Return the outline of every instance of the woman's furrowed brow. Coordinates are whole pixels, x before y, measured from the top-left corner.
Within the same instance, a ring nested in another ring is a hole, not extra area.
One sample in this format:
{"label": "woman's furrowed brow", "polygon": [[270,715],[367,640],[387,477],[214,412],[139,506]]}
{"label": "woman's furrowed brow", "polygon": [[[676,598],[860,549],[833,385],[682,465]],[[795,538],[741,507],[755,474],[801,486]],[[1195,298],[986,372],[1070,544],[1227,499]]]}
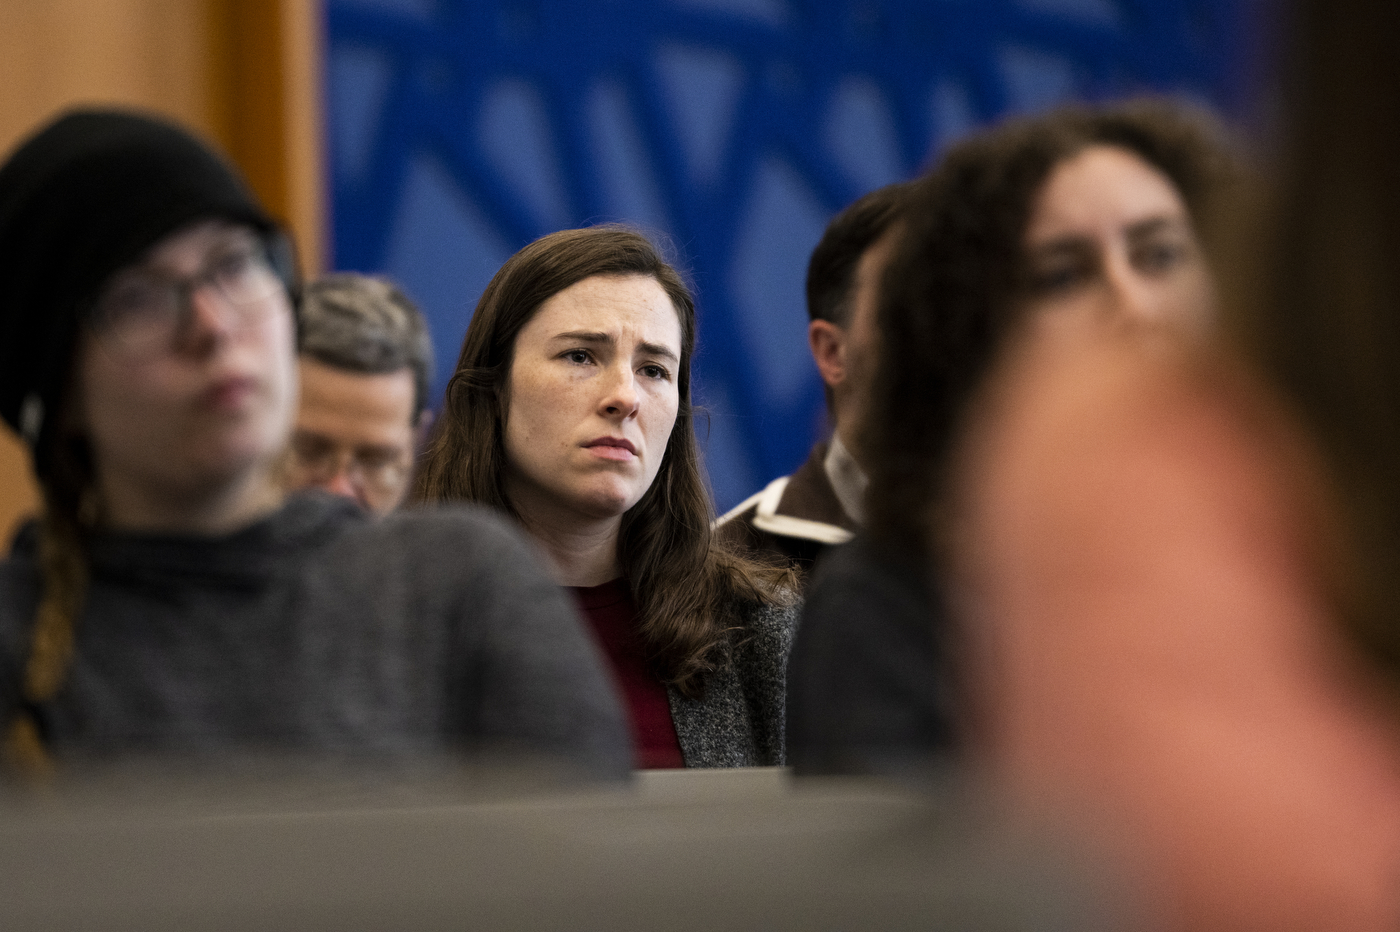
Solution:
{"label": "woman's furrowed brow", "polygon": [[644,353],[649,355],[668,359],[677,362],[679,358],[675,351],[664,345],[646,342],[638,344],[638,348]]}
{"label": "woman's furrowed brow", "polygon": [[[556,334],[552,339],[556,341],[575,342],[589,344],[615,345],[616,340],[612,335],[597,331],[569,331]],[[672,349],[662,344],[644,342],[637,344],[637,348],[644,353],[654,356],[666,358],[678,362],[678,354]]]}
{"label": "woman's furrowed brow", "polygon": [[553,338],[554,340],[597,344],[610,344],[614,342],[613,337],[606,333],[595,331],[569,331],[556,334]]}

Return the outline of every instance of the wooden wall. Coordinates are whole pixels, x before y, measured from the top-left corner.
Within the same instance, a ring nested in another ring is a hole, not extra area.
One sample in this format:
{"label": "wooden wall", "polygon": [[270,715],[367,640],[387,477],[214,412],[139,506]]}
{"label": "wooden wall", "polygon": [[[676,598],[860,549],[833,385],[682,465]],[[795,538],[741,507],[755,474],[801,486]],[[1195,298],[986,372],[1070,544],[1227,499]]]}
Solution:
{"label": "wooden wall", "polygon": [[[316,0],[0,0],[0,152],[6,153],[44,121],[73,104],[119,104],[157,110],[192,127],[233,157],[272,214],[285,219],[296,236],[305,270],[313,275],[324,265],[325,231],[321,158],[321,3]],[[9,429],[0,423],[0,554],[19,520],[35,508],[37,497],[24,448]]]}

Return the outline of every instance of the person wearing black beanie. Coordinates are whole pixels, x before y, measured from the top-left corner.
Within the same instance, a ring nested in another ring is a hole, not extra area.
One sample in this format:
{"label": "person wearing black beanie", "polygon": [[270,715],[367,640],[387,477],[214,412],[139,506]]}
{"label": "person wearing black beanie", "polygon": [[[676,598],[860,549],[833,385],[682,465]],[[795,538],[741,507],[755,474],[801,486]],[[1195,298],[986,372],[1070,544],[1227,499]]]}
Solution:
{"label": "person wearing black beanie", "polygon": [[210,150],[181,129],[158,120],[122,111],[71,111],[26,142],[0,169],[0,386],[0,415],[29,442],[40,476],[49,470],[51,413],[59,408],[65,387],[62,380],[76,337],[80,305],[118,268],[134,260],[165,235],[195,219],[218,217],[245,224],[276,242],[282,273],[292,282],[285,241],[238,176]]}
{"label": "person wearing black beanie", "polygon": [[614,776],[627,768],[627,745],[619,707],[574,613],[511,532],[483,515],[461,512],[413,516],[377,526],[329,496],[286,497],[280,479],[297,396],[293,263],[288,242],[228,163],[183,129],[147,114],[85,109],[65,114],[22,144],[0,168],[0,414],[29,444],[45,505],[41,519],[21,530],[10,558],[0,565],[0,702],[9,764],[33,773],[51,769],[56,754],[199,753],[239,750],[441,751],[467,744],[546,755]]}

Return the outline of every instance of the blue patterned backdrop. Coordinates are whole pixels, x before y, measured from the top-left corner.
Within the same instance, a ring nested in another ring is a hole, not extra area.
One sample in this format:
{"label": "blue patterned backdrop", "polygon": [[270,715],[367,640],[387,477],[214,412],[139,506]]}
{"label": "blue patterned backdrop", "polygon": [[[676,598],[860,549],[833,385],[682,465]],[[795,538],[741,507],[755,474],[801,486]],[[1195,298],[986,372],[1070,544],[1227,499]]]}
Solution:
{"label": "blue patterned backdrop", "polygon": [[1102,99],[1148,90],[1184,93],[1231,111],[1245,94],[1246,0],[329,0],[327,62],[335,268],[385,272],[400,281],[430,316],[439,367],[436,392],[445,384],[476,300],[494,271],[513,251],[550,230],[625,219],[669,238],[698,290],[701,350],[696,363],[696,397],[712,414],[700,434],[720,511],[796,465],[824,426],[820,384],[806,348],[803,285],[807,258],[832,213],[872,188],[911,176],[967,130],[1004,114],[1043,108],[1068,98]]}

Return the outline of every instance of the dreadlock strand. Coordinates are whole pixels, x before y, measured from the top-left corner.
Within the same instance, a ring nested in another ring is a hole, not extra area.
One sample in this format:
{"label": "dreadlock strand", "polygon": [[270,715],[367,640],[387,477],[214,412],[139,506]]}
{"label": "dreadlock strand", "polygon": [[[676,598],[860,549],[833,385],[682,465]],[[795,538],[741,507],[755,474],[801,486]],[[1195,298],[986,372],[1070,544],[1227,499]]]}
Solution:
{"label": "dreadlock strand", "polygon": [[74,502],[61,501],[53,488],[45,488],[45,508],[39,531],[39,559],[41,574],[41,594],[31,630],[30,649],[23,671],[21,707],[14,713],[4,735],[3,756],[7,768],[29,780],[41,780],[52,774],[53,764],[33,710],[55,697],[66,680],[73,660],[75,624],[87,592],[88,570]]}
{"label": "dreadlock strand", "polygon": [[52,776],[54,769],[53,761],[42,739],[37,725],[31,713],[25,710],[16,714],[7,727],[0,755],[7,770],[30,782],[43,782]]}
{"label": "dreadlock strand", "polygon": [[55,697],[66,679],[73,653],[75,622],[86,592],[87,570],[76,522],[67,516],[61,508],[48,507],[41,530],[40,559],[43,576],[43,595],[37,608],[31,635],[30,652],[24,672],[24,696],[30,703],[43,703]]}

